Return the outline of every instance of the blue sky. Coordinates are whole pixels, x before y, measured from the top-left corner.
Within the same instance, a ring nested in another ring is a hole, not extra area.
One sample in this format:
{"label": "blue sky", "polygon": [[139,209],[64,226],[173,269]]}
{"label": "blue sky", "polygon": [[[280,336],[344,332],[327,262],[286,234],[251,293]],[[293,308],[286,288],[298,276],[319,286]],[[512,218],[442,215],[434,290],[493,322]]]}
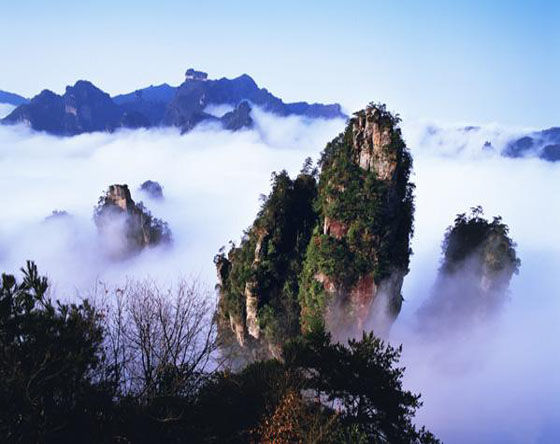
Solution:
{"label": "blue sky", "polygon": [[186,68],[192,66],[209,72],[211,77],[231,77],[247,72],[260,84],[287,101],[297,100],[339,102],[349,110],[357,109],[370,101],[383,101],[405,118],[474,123],[498,122],[503,124],[544,127],[560,124],[560,2],[551,0],[519,1],[390,1],[288,1],[274,2],[252,1],[223,2],[153,1],[21,1],[3,2],[0,19],[2,69],[0,73],[0,88],[30,96],[45,88],[59,92],[78,79],[88,79],[111,94],[130,91],[151,84],[180,84]]}

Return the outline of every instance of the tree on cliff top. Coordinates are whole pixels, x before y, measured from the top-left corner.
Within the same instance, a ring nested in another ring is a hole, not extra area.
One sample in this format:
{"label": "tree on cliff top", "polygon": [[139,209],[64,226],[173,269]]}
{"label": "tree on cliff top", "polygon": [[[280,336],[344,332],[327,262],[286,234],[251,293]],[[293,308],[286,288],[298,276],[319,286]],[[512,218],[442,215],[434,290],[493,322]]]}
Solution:
{"label": "tree on cliff top", "polygon": [[233,245],[226,255],[223,251],[215,257],[220,277],[220,323],[222,336],[227,335],[230,329],[230,319],[245,327],[246,309],[246,290],[249,288],[258,301],[257,309],[260,329],[271,344],[281,344],[286,338],[299,334],[298,278],[309,239],[316,220],[316,214],[313,208],[313,201],[316,195],[316,183],[310,162],[306,161],[301,172],[295,179],[291,179],[285,170],[271,175],[272,189],[269,195],[262,198],[263,203],[252,227],[247,230],[239,246]]}
{"label": "tree on cliff top", "polygon": [[454,272],[466,258],[473,254],[483,255],[485,260],[480,261],[496,272],[510,266],[514,272],[518,273],[520,261],[516,254],[516,245],[509,236],[509,227],[502,220],[500,216],[494,217],[490,222],[484,218],[482,206],[472,207],[469,215],[462,213],[457,215],[452,226],[447,228],[442,245],[443,260],[442,265],[442,271],[448,273]]}

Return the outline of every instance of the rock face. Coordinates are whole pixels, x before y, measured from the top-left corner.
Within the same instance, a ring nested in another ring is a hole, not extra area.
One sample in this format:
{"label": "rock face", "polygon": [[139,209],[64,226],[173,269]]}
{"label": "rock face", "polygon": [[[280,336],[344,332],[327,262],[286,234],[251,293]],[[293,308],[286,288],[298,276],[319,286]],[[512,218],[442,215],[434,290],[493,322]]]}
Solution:
{"label": "rock face", "polygon": [[246,101],[242,101],[233,111],[227,113],[223,116],[220,119],[224,128],[232,131],[236,131],[245,128],[249,128],[253,127],[253,120],[250,115],[251,109],[249,105]]}
{"label": "rock face", "polygon": [[[47,132],[51,134],[69,136],[86,132],[103,131],[112,131],[118,128],[147,128],[157,126],[172,126],[179,127],[183,133],[189,131],[203,121],[221,123],[224,128],[233,131],[252,126],[249,103],[257,105],[268,111],[282,116],[299,115],[311,118],[346,118],[338,104],[327,105],[302,102],[287,104],[264,89],[259,88],[252,78],[246,75],[231,79],[226,78],[211,80],[206,73],[189,68],[186,73],[185,81],[178,88],[164,84],[137,90],[131,93],[111,97],[87,81],[79,81],[72,87],[67,87],[65,94],[60,96],[46,89],[29,102],[26,99],[4,95],[19,106],[0,122],[7,124],[23,123],[34,129]],[[207,105],[229,105],[235,107],[233,111],[220,118],[210,115],[204,111]]]}
{"label": "rock face", "polygon": [[459,332],[472,328],[498,314],[507,301],[509,284],[513,274],[518,272],[520,262],[516,255],[515,244],[508,235],[508,228],[498,216],[489,222],[484,218],[481,207],[472,208],[470,215],[460,214],[456,217],[454,225],[448,228],[443,243],[443,257],[442,264],[430,296],[418,312],[419,327],[425,334],[435,334]]}
{"label": "rock face", "polygon": [[207,80],[208,76],[208,74],[204,72],[195,70],[196,69],[190,68],[185,73],[186,80],[196,80],[203,81]]}
{"label": "rock face", "polygon": [[328,145],[322,156],[318,203],[321,209],[321,230],[313,235],[308,249],[300,293],[302,308],[302,328],[309,330],[324,323],[336,339],[360,335],[363,330],[372,330],[379,335],[385,334],[400,310],[403,278],[407,274],[410,253],[409,242],[412,233],[413,211],[413,185],[408,183],[412,162],[397,125],[399,120],[380,105],[371,105],[351,119],[346,131]]}
{"label": "rock face", "polygon": [[177,88],[166,84],[156,86],[152,86],[134,91],[134,92],[113,97],[113,101],[126,113],[136,115],[140,113],[148,123],[148,126],[159,126],[165,114],[167,106],[173,99],[176,93]]}
{"label": "rock face", "polygon": [[188,70],[185,83],[178,87],[175,97],[170,103],[163,120],[164,124],[176,126],[188,131],[201,121],[219,119],[204,112],[206,106],[216,104],[220,105],[225,104],[236,107],[235,116],[224,116],[221,120],[225,128],[234,130],[252,125],[252,120],[246,117],[250,109],[249,105],[242,102],[249,102],[262,108],[266,111],[282,116],[293,115],[300,115],[312,118],[345,118],[339,105],[310,104],[303,102],[287,104],[264,89],[259,88],[253,79],[246,74],[233,79],[208,80],[206,73],[190,74]]}
{"label": "rock face", "polygon": [[359,335],[364,329],[385,333],[400,310],[402,281],[408,269],[413,216],[413,186],[409,182],[411,158],[401,137],[397,119],[381,105],[371,105],[351,119],[345,132],[328,144],[320,160],[321,172],[317,183],[317,172],[307,160],[302,173],[293,181],[284,173],[274,176],[273,187],[253,225],[246,233],[239,247],[234,245],[226,255],[223,251],[216,257],[220,294],[220,330],[229,347],[236,346],[239,353],[255,356],[280,356],[282,343],[288,338],[318,328],[327,328],[337,338]]}
{"label": "rock face", "polygon": [[6,123],[25,123],[35,130],[44,131],[56,135],[74,135],[86,132],[105,131],[112,131],[118,126],[122,113],[116,104],[111,100],[110,96],[86,81],[79,81],[73,86],[68,86],[64,95],[59,96],[50,91],[45,90],[32,99],[30,103],[21,105],[2,121]]}
{"label": "rock face", "polygon": [[305,251],[317,219],[312,205],[316,192],[316,181],[310,171],[305,170],[293,181],[284,171],[273,177],[272,191],[265,201],[254,223],[239,246],[232,245],[227,255],[223,251],[214,258],[217,268],[220,293],[219,310],[220,335],[229,350],[245,359],[273,356],[280,357],[282,341],[299,333],[298,278],[301,272]]}
{"label": "rock face", "polygon": [[170,243],[172,239],[167,223],[153,217],[140,201],[137,205],[133,200],[127,185],[111,185],[105,195],[100,198],[94,213],[94,221],[110,255],[118,258],[127,256],[138,252],[145,247]]}

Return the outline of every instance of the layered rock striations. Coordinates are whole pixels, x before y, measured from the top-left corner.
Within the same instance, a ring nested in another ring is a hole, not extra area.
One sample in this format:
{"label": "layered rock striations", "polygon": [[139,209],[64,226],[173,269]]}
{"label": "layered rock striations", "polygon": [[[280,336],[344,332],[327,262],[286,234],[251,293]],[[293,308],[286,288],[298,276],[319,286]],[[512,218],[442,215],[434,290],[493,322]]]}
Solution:
{"label": "layered rock striations", "polygon": [[428,334],[435,334],[455,332],[473,328],[480,323],[488,320],[500,312],[508,298],[508,289],[512,276],[519,271],[520,262],[516,253],[516,245],[509,236],[509,230],[500,217],[494,217],[492,221],[485,220],[481,207],[472,208],[470,215],[458,214],[453,225],[449,227],[444,237],[442,263],[430,296],[418,312],[420,323],[418,328]]}
{"label": "layered rock striations", "polygon": [[246,352],[279,356],[282,344],[286,339],[317,328],[327,328],[337,338],[359,335],[364,329],[384,333],[400,310],[402,281],[408,269],[413,218],[413,185],[409,182],[412,160],[401,137],[397,119],[381,105],[370,105],[350,120],[345,132],[328,144],[320,160],[320,177],[307,160],[300,175],[294,181],[284,172],[275,177],[271,194],[267,197],[253,226],[248,230],[239,246],[233,246],[227,254],[223,252],[216,257],[219,281],[220,299],[219,320],[222,337]]}
{"label": "layered rock striations", "polygon": [[107,192],[101,197],[94,211],[94,220],[105,247],[109,254],[117,258],[125,257],[138,252],[146,247],[170,243],[173,238],[167,224],[159,219],[153,217],[141,202],[135,203],[131,196],[128,185],[110,185]]}

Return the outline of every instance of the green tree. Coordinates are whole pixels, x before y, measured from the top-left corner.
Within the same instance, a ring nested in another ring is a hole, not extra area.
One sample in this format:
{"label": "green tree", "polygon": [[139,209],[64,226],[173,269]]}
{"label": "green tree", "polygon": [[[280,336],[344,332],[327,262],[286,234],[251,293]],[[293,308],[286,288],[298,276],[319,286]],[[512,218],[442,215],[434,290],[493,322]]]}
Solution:
{"label": "green tree", "polygon": [[404,389],[402,383],[404,368],[396,367],[401,353],[401,348],[394,348],[369,333],[364,332],[361,340],[349,340],[347,346],[331,342],[330,334],[320,331],[316,331],[293,341],[285,347],[286,366],[291,369],[299,369],[304,379],[303,387],[315,393],[317,399],[330,405],[333,410],[339,412],[342,429],[346,433],[351,430],[368,438],[366,442],[385,443],[434,443],[438,441],[432,434],[424,429],[417,430],[412,421],[416,411],[421,405],[420,396]]}
{"label": "green tree", "polygon": [[22,281],[18,283],[14,275],[2,274],[0,290],[0,403],[2,410],[0,417],[0,434],[7,442],[58,442],[68,440],[70,436],[89,436],[90,440],[95,441],[95,431],[100,429],[111,401],[110,397],[95,380],[103,362],[103,333],[99,323],[100,315],[86,302],[79,305],[54,303],[46,296],[48,285],[47,278],[39,276],[35,263],[27,262]]}

